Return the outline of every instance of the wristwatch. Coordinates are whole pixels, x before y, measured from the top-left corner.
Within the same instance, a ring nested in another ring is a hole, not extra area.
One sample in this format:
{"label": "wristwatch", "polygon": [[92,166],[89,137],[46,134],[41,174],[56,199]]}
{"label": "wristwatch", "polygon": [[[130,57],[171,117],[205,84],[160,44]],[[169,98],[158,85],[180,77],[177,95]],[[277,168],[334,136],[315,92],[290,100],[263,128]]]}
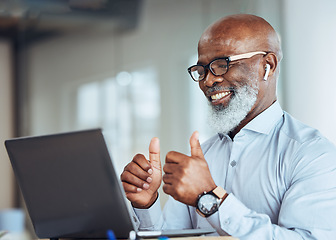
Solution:
{"label": "wristwatch", "polygon": [[218,186],[216,188],[209,192],[205,192],[203,193],[198,197],[196,209],[197,213],[203,217],[208,217],[216,212],[221,204],[225,199],[228,195],[226,191],[222,188],[222,187]]}

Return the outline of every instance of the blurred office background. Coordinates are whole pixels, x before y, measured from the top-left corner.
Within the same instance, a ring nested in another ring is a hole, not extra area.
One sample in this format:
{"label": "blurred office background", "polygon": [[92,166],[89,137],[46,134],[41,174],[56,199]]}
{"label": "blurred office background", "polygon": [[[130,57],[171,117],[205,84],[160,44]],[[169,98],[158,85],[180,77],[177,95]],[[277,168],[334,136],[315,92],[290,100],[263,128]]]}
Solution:
{"label": "blurred office background", "polygon": [[278,86],[279,100],[285,110],[300,120],[320,130],[328,138],[336,144],[336,80],[334,74],[336,50],[336,1],[330,0],[152,0],[0,0],[0,141],[0,209],[22,207],[22,202],[3,143],[5,139],[21,136],[46,134],[99,127],[103,128],[117,171],[121,172],[125,164],[138,152],[147,154],[149,141],[154,135],[161,139],[161,157],[163,162],[166,153],[171,150],[189,153],[188,139],[194,130],[200,131],[200,140],[203,141],[214,133],[206,126],[206,101],[198,87],[187,74],[186,68],[197,61],[197,42],[204,29],[215,20],[227,15],[237,13],[249,13],[259,15],[271,23],[281,36],[284,56],[281,66],[281,76]]}

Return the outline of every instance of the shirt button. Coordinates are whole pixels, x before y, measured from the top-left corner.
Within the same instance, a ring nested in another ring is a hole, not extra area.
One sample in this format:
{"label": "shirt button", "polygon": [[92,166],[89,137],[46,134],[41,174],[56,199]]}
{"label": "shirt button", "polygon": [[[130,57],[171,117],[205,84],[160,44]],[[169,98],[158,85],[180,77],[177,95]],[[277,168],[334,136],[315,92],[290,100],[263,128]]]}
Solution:
{"label": "shirt button", "polygon": [[231,161],[230,165],[232,166],[230,167],[235,167],[237,163],[236,162],[234,159],[233,161]]}
{"label": "shirt button", "polygon": [[229,219],[225,219],[224,222],[224,224],[228,225],[230,223]]}

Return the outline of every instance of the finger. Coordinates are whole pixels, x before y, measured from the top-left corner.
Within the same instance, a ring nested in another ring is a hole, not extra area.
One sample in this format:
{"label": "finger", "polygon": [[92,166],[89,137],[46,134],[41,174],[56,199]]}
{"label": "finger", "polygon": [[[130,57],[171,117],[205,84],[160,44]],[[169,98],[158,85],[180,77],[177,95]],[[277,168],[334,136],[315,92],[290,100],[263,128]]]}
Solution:
{"label": "finger", "polygon": [[164,162],[169,163],[173,163],[177,164],[184,160],[186,156],[186,155],[183,154],[175,151],[171,151],[169,152],[168,152],[166,156],[166,161]]}
{"label": "finger", "polygon": [[145,181],[136,176],[129,172],[125,171],[124,171],[121,176],[121,181],[132,185],[136,187],[144,189],[148,189],[149,188],[149,184],[148,181]]}
{"label": "finger", "polygon": [[171,184],[165,184],[162,186],[162,190],[165,191],[163,192],[169,195],[171,195],[172,191],[173,188]]}
{"label": "finger", "polygon": [[201,158],[205,158],[204,157],[199,140],[199,135],[198,131],[195,131],[190,138],[191,155],[192,156]]}
{"label": "finger", "polygon": [[161,169],[160,152],[160,146],[159,139],[155,137],[156,138],[152,138],[152,139],[149,146],[149,160],[153,167],[159,169]]}
{"label": "finger", "polygon": [[128,172],[132,174],[145,181],[150,177],[150,174],[147,170],[147,172],[141,167],[136,163],[135,162],[131,162],[124,168],[124,172]]}
{"label": "finger", "polygon": [[122,182],[122,185],[124,189],[125,193],[137,193],[142,191],[142,188],[140,188],[126,182]]}
{"label": "finger", "polygon": [[151,166],[151,165],[145,157],[145,156],[141,154],[136,154],[138,155],[134,155],[136,156],[134,157],[132,162],[136,163],[140,167],[145,171],[149,173],[150,174],[152,173]]}
{"label": "finger", "polygon": [[163,182],[166,184],[172,184],[173,182],[173,178],[172,174],[164,174],[163,177]]}
{"label": "finger", "polygon": [[172,173],[176,172],[177,168],[179,168],[179,167],[176,163],[172,163],[168,162],[169,163],[165,163],[165,166],[164,164],[163,169],[164,173],[169,174],[174,174]]}

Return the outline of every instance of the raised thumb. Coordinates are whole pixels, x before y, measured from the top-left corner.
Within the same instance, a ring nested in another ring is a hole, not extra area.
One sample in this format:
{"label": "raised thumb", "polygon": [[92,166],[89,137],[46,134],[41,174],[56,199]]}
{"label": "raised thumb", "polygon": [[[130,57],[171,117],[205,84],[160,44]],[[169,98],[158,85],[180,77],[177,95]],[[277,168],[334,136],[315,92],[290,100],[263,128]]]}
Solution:
{"label": "raised thumb", "polygon": [[195,131],[190,138],[191,155],[192,156],[203,158],[205,158],[204,157],[199,140],[199,132],[197,131]]}
{"label": "raised thumb", "polygon": [[161,168],[160,153],[160,143],[158,138],[154,137],[153,139],[152,137],[149,147],[149,160],[153,166],[160,169]]}

